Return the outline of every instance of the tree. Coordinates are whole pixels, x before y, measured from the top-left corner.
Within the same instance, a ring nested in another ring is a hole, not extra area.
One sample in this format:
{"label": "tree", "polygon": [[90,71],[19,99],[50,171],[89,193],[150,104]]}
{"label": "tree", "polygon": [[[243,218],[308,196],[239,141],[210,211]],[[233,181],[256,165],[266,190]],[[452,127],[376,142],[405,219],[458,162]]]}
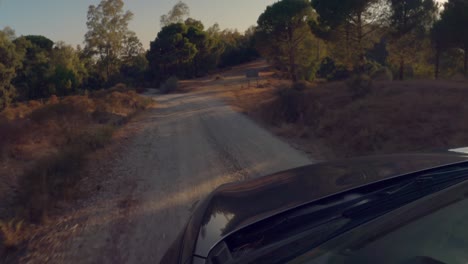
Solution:
{"label": "tree", "polygon": [[58,42],[52,50],[50,63],[52,68],[52,76],[50,77],[49,90],[52,94],[61,95],[68,95],[74,92],[76,92],[83,83],[84,79],[88,77],[88,72],[85,66],[84,62],[82,62],[79,56],[79,52],[72,47],[62,42]]}
{"label": "tree", "polygon": [[3,35],[4,34],[11,40],[9,41],[14,41],[12,40],[16,39],[16,34],[15,32],[11,27],[7,26],[8,27],[4,27],[3,31]]}
{"label": "tree", "polygon": [[215,49],[219,52],[219,60],[218,67],[228,67],[251,61],[259,56],[256,46],[255,37],[256,27],[251,27],[242,34],[236,30],[230,30],[226,29],[216,34],[215,41],[217,41],[219,46]]}
{"label": "tree", "polygon": [[355,70],[363,71],[366,63],[366,51],[372,48],[380,39],[379,33],[382,29],[388,13],[386,0],[349,0],[345,1],[339,0],[312,0],[312,5],[319,15],[318,21],[310,23],[312,29],[314,33],[324,39],[341,45],[340,49],[344,50],[345,54],[343,59],[346,64],[352,64]]}
{"label": "tree", "polygon": [[463,65],[465,74],[468,74],[468,1],[464,0],[450,0],[444,5],[444,9],[442,12],[440,20],[434,25],[433,32],[437,44],[443,48],[458,48],[462,50],[464,54]]}
{"label": "tree", "polygon": [[186,4],[181,1],[179,1],[168,13],[168,14],[161,16],[160,21],[161,27],[165,27],[170,25],[172,24],[183,23],[186,17],[187,18],[190,14],[190,10],[187,4]]}
{"label": "tree", "polygon": [[414,43],[423,41],[426,36],[426,31],[431,25],[435,17],[435,14],[438,8],[434,0],[390,0],[391,7],[390,26],[390,40],[389,47],[390,55],[390,60],[397,64],[399,68],[399,79],[404,80],[404,71],[406,62],[414,62],[415,54],[417,54],[420,49],[420,45],[414,45]]}
{"label": "tree", "polygon": [[21,68],[22,64],[21,62],[24,55],[24,53],[18,51],[15,45],[10,38],[10,34],[0,31],[0,54],[2,54],[0,57],[0,110],[8,106],[16,96],[16,91],[14,85],[11,83],[16,76],[17,70]]}
{"label": "tree", "polygon": [[53,73],[53,68],[51,67],[50,60],[54,42],[43,36],[37,36],[31,35],[17,38],[14,42],[18,50],[21,50],[25,52],[25,56],[23,60],[23,66],[21,72],[20,70],[14,80],[14,84],[18,91],[21,99],[25,100],[28,99],[36,99],[50,96],[52,91],[49,90],[49,79]]}
{"label": "tree", "polygon": [[[299,81],[298,70],[298,66],[308,66],[310,63],[310,46],[304,44],[313,37],[308,27],[308,22],[314,19],[314,12],[308,0],[283,0],[267,7],[266,11],[259,17],[258,21],[257,34],[258,46],[261,53],[280,64],[285,65],[293,82]],[[301,62],[298,61],[299,58],[306,60]]]}
{"label": "tree", "polygon": [[104,80],[108,80],[110,76],[119,71],[122,57],[128,56],[128,51],[138,49],[138,45],[139,41],[134,32],[128,30],[128,25],[133,17],[133,12],[123,10],[124,4],[123,0],[102,0],[98,6],[91,5],[88,10],[88,16],[87,25],[88,31],[85,36],[86,49],[89,55],[98,57],[98,61],[103,71]]}
{"label": "tree", "polygon": [[179,77],[183,76],[183,65],[193,59],[196,55],[198,51],[195,44],[191,43],[187,35],[189,28],[184,24],[179,23],[175,24],[171,24],[163,28],[158,34],[155,41],[151,42],[147,57],[153,74],[153,78],[160,81],[169,77],[172,75],[176,75]]}

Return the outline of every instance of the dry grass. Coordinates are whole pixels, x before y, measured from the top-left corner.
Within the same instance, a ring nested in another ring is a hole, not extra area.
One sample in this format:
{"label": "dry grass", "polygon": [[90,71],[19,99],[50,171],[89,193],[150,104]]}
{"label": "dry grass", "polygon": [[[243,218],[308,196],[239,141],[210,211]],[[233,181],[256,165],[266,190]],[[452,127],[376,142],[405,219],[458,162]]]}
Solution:
{"label": "dry grass", "polygon": [[263,96],[254,99],[244,96],[246,92],[238,96],[238,101],[246,100],[237,104],[252,116],[274,127],[280,128],[289,127],[285,130],[281,129],[283,136],[304,139],[312,135],[309,140],[321,140],[334,151],[334,157],[345,157],[375,154],[418,151],[427,151],[464,146],[468,146],[468,123],[464,120],[468,115],[468,105],[464,102],[468,95],[468,84],[463,82],[437,81],[412,81],[402,82],[380,81],[373,84],[370,94],[357,99],[353,95],[345,83],[335,83],[321,84],[316,87],[302,92],[297,90],[279,91],[274,88],[263,90]]}
{"label": "dry grass", "polygon": [[3,240],[3,245],[7,251],[12,250],[14,250],[18,248],[24,240],[23,221],[14,219],[13,220],[7,221],[0,221],[0,241]]}
{"label": "dry grass", "polygon": [[[11,107],[0,113],[0,180],[0,219],[10,219],[16,216],[28,222],[40,222],[47,219],[47,212],[59,201],[73,198],[76,184],[80,179],[79,169],[86,160],[86,155],[91,152],[103,147],[109,142],[116,127],[126,122],[132,115],[148,107],[153,102],[140,96],[135,92],[127,89],[120,85],[110,90],[97,92],[82,96],[71,96],[63,98],[52,97],[44,102],[31,102]],[[10,198],[15,195],[15,199]]]}

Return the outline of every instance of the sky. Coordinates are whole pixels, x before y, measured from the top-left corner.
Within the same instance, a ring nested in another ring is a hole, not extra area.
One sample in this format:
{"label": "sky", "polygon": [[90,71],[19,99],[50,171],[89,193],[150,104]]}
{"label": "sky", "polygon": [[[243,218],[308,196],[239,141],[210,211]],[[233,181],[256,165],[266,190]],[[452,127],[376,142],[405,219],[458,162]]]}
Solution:
{"label": "sky", "polygon": [[[84,36],[87,30],[86,25],[86,18],[89,5],[98,5],[101,0],[0,0],[0,29],[9,26],[15,30],[17,35],[43,35],[54,41],[64,41],[71,45],[83,44]],[[268,5],[277,1],[275,0],[185,0],[191,11],[191,17],[202,21],[207,28],[217,21],[222,29],[227,28],[237,29],[242,32],[250,26],[255,25],[258,18]],[[129,25],[130,29],[136,32],[145,48],[149,47],[150,41],[154,40],[160,29],[159,20],[161,15],[166,14],[178,0],[124,0],[125,4],[124,9],[132,11],[135,19]]]}
{"label": "sky", "polygon": [[[97,5],[101,0],[0,0],[0,29],[9,26],[15,30],[17,35],[43,35],[54,41],[64,41],[71,45],[83,44],[84,35],[87,31],[86,24],[86,16],[89,5]],[[277,1],[275,0],[185,0],[191,10],[191,17],[201,20],[207,28],[217,21],[222,29],[227,28],[236,29],[242,31],[255,24],[259,16],[267,6]],[[137,33],[145,48],[149,47],[150,41],[154,40],[160,29],[159,20],[160,16],[167,13],[178,0],[125,0],[125,9],[134,12],[134,18],[128,27]],[[446,0],[437,0],[441,3]]]}

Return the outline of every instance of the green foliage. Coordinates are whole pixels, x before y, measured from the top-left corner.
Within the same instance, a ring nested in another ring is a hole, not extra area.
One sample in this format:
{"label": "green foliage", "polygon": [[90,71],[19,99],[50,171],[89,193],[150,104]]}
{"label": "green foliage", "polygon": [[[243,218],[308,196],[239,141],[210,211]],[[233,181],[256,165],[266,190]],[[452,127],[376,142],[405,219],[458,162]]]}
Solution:
{"label": "green foliage", "polygon": [[345,66],[339,64],[337,65],[333,59],[329,57],[325,57],[322,61],[317,72],[317,77],[321,78],[326,79],[329,81],[338,81],[347,79],[350,75],[351,74]]}
{"label": "green foliage", "polygon": [[295,82],[302,78],[299,75],[299,71],[304,72],[304,68],[308,68],[317,55],[313,53],[314,38],[309,29],[308,22],[314,19],[314,13],[309,1],[305,0],[282,0],[267,7],[266,11],[259,17],[256,37],[257,43],[257,47],[262,55],[268,58],[276,64],[280,69],[288,72],[291,79]]}
{"label": "green foliage", "polygon": [[168,14],[161,16],[160,21],[161,26],[162,28],[170,25],[173,24],[183,23],[184,19],[190,15],[190,11],[188,5],[184,3],[180,0],[168,13]]}
{"label": "green foliage", "polygon": [[123,80],[122,81],[129,84],[136,85],[144,85],[146,77],[145,73],[147,72],[148,68],[148,61],[145,55],[141,54],[140,55],[133,57],[128,61],[121,66],[120,71],[121,76]]}
{"label": "green foliage", "polygon": [[178,75],[184,77],[180,73],[186,63],[191,62],[197,54],[198,50],[197,49],[196,44],[192,43],[189,37],[194,37],[194,31],[198,30],[196,28],[190,27],[191,34],[189,35],[189,27],[181,23],[171,24],[163,28],[159,33],[155,41],[151,42],[150,49],[147,55],[148,60],[150,63],[150,67],[154,74],[160,78],[164,78],[171,75],[179,73]]}
{"label": "green foliage", "polygon": [[389,56],[389,62],[394,65],[398,65],[399,71],[398,76],[400,80],[404,80],[405,64],[408,63],[412,64],[415,63],[416,54],[421,50],[419,45],[414,45],[414,43],[423,41],[426,36],[426,28],[431,25],[435,17],[437,10],[437,6],[434,0],[391,0],[390,3],[391,8],[390,27],[390,36],[391,38],[388,44]]}
{"label": "green foliage", "polygon": [[331,45],[331,50],[333,57],[349,67],[353,67],[355,71],[361,71],[366,59],[367,51],[371,49],[380,39],[382,29],[388,15],[384,0],[351,0],[347,1],[335,0],[312,0],[312,5],[319,16],[318,21],[310,23],[313,32],[324,39],[328,40]]}
{"label": "green foliage", "polygon": [[[171,19],[172,22],[163,27],[151,45],[146,57],[149,63],[149,78],[156,83],[160,83],[172,76],[176,76],[179,78],[190,78],[203,76],[219,67],[226,67],[245,62],[257,57],[258,55],[254,47],[252,29],[250,29],[243,35],[236,31],[228,30],[221,31],[218,24],[216,24],[206,30],[202,22],[192,18],[188,18],[182,22],[185,15],[175,19]],[[185,12],[173,11],[181,7],[175,6],[170,13],[187,13],[190,11]]]}
{"label": "green foliage", "polygon": [[67,95],[78,92],[78,90],[82,85],[84,81],[88,76],[88,71],[83,63],[80,59],[79,54],[74,48],[59,41],[52,50],[51,59],[51,67],[53,67],[52,75],[50,78],[49,90],[51,91],[51,94],[62,95]]}
{"label": "green foliage", "polygon": [[97,57],[98,61],[96,69],[107,82],[113,75],[118,73],[123,59],[128,60],[130,57],[138,55],[142,51],[140,42],[134,33],[127,28],[134,15],[129,11],[123,11],[124,4],[123,0],[102,0],[98,6],[90,5],[88,11],[88,16],[87,25],[88,31],[85,36],[86,51],[90,57]]}
{"label": "green foliage", "polygon": [[256,28],[251,26],[243,35],[236,30],[225,30],[218,32],[212,34],[214,42],[216,43],[214,47],[214,51],[217,56],[216,60],[218,61],[217,66],[221,68],[228,67],[236,65],[250,61],[258,57],[259,55],[255,47],[255,41],[254,36]]}
{"label": "green foliage", "polygon": [[463,0],[450,0],[444,4],[444,8],[441,14],[440,20],[436,22],[432,30],[432,37],[433,43],[436,49],[436,77],[438,77],[440,62],[440,57],[444,51],[454,48],[463,50],[464,54],[463,59],[463,70],[466,75],[468,72],[468,2]]}
{"label": "green foliage", "polygon": [[51,65],[51,57],[53,46],[53,42],[45,37],[41,36],[24,36],[13,40],[18,50],[25,51],[25,56],[23,60],[23,66],[22,70],[18,72],[17,76],[13,82],[17,88],[19,93],[20,99],[35,99],[47,97],[51,95],[51,91],[49,89],[49,80],[53,73],[54,69]]}
{"label": "green foliage", "polygon": [[6,34],[2,31],[0,31],[0,78],[0,110],[1,110],[8,106],[16,96],[16,90],[12,83],[12,81],[17,75],[16,71],[22,67],[21,61],[24,54],[18,52],[14,43],[10,39],[8,34]]}

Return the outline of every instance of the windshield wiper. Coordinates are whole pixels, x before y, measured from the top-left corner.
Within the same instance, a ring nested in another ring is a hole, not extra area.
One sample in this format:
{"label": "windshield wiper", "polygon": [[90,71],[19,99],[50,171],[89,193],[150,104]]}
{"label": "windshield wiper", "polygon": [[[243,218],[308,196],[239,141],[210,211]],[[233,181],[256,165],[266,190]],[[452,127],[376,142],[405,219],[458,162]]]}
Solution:
{"label": "windshield wiper", "polygon": [[[380,182],[329,197],[261,221],[245,228],[229,236],[225,241],[235,257],[244,257],[253,253],[262,254],[257,252],[268,252],[284,260],[293,253],[298,254],[303,250],[310,249],[316,247],[333,238],[345,232],[409,203],[431,194],[442,190],[468,179],[468,162],[456,165],[448,166],[423,172],[416,173]],[[292,243],[296,243],[294,251],[288,245]]]}
{"label": "windshield wiper", "polygon": [[348,218],[356,219],[357,218],[364,218],[378,214],[383,214],[393,210],[403,205],[411,202],[433,193],[440,191],[458,183],[468,179],[468,167],[462,167],[448,171],[436,172],[424,174],[416,177],[396,186],[392,186],[365,196],[367,202],[355,206],[343,212],[342,216]]}

